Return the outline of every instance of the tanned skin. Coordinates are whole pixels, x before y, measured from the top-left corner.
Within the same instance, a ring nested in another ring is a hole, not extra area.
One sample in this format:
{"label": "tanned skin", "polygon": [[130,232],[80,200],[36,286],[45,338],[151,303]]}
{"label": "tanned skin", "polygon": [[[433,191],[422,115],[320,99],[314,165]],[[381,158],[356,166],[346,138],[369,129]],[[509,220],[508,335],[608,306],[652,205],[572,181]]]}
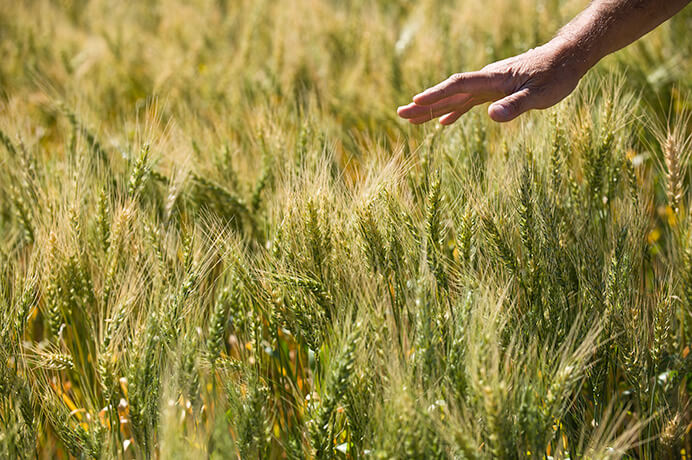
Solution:
{"label": "tanned skin", "polygon": [[543,109],[553,106],[571,93],[588,70],[604,57],[630,44],[673,16],[688,4],[691,0],[593,0],[586,9],[560,30],[552,40],[543,45],[516,56],[490,64],[479,71],[454,74],[442,82],[413,97],[413,103],[398,108],[397,114],[415,124],[420,124],[439,117],[439,122],[444,125],[452,124],[473,107],[488,102],[492,102],[488,108],[490,118],[498,122],[506,122],[531,109]]}

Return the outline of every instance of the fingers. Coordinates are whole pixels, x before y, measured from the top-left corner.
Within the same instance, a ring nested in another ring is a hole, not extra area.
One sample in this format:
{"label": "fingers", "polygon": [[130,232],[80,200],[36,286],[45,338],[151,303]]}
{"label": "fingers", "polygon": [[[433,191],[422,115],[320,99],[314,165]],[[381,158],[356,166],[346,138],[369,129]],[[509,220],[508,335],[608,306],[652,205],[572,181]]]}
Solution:
{"label": "fingers", "polygon": [[488,114],[493,121],[502,122],[506,122],[512,120],[521,114],[533,108],[535,108],[533,104],[535,102],[529,89],[525,88],[510,95],[491,104],[488,109]]}
{"label": "fingers", "polygon": [[445,115],[440,118],[439,122],[443,125],[450,125],[457,121],[466,111],[456,111]]}
{"label": "fingers", "polygon": [[488,72],[482,71],[454,74],[446,80],[433,87],[413,97],[413,103],[397,108],[398,115],[409,120],[413,124],[420,124],[443,115],[445,116],[439,121],[443,124],[450,124],[454,122],[463,114],[479,103],[496,98],[498,83]]}
{"label": "fingers", "polygon": [[[468,111],[480,102],[473,99],[468,99],[462,104],[430,111],[421,116],[408,119],[413,124],[421,124],[438,117],[452,113],[458,113],[460,116]],[[456,119],[450,122],[450,123],[456,120]]]}
{"label": "fingers", "polygon": [[441,117],[439,121],[441,125],[450,125],[457,121],[460,117],[466,113],[472,108],[477,105],[484,101],[472,99],[460,109],[447,114]]}
{"label": "fingers", "polygon": [[488,93],[496,91],[496,81],[487,72],[481,71],[470,72],[455,74],[444,81],[436,85],[413,97],[413,101],[419,105],[429,105],[455,94],[460,93]]}
{"label": "fingers", "polygon": [[401,118],[411,119],[423,117],[429,114],[437,113],[442,114],[450,112],[456,109],[463,104],[470,100],[471,96],[467,94],[458,94],[429,105],[419,105],[414,102],[398,108],[397,113]]}

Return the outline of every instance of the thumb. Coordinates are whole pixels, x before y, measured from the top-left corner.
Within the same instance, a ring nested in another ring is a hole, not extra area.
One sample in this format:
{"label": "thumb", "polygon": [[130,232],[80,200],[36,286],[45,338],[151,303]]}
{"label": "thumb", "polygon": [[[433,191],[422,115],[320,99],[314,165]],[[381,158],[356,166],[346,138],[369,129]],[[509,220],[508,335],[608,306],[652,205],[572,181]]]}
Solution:
{"label": "thumb", "polygon": [[511,94],[491,104],[488,109],[488,113],[491,119],[497,122],[506,122],[512,120],[523,113],[533,108],[533,97],[528,87]]}

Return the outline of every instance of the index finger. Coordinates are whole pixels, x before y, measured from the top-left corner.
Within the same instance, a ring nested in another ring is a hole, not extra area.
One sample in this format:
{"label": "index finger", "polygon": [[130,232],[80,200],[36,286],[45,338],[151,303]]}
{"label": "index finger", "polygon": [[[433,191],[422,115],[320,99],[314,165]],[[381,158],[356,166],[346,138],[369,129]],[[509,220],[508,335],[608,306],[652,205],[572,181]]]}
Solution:
{"label": "index finger", "polygon": [[485,93],[494,91],[494,81],[488,73],[484,71],[469,72],[454,74],[442,82],[414,96],[413,100],[416,104],[423,105],[429,105],[457,93]]}

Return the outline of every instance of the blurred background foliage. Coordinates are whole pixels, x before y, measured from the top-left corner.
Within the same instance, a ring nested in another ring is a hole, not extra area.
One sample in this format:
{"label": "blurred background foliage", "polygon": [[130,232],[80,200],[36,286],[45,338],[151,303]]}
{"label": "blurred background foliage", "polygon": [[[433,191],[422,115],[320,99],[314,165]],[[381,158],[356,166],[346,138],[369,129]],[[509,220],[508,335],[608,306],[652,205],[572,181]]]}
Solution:
{"label": "blurred background foliage", "polygon": [[689,184],[692,7],[642,40],[598,64],[573,95],[551,111],[531,113],[508,125],[494,125],[478,107],[450,128],[409,126],[394,111],[414,94],[458,71],[472,70],[543,43],[586,4],[582,1],[330,1],[133,1],[39,0],[0,3],[0,370],[0,456],[7,458],[472,458],[687,458],[691,440],[692,245],[690,241]]}

